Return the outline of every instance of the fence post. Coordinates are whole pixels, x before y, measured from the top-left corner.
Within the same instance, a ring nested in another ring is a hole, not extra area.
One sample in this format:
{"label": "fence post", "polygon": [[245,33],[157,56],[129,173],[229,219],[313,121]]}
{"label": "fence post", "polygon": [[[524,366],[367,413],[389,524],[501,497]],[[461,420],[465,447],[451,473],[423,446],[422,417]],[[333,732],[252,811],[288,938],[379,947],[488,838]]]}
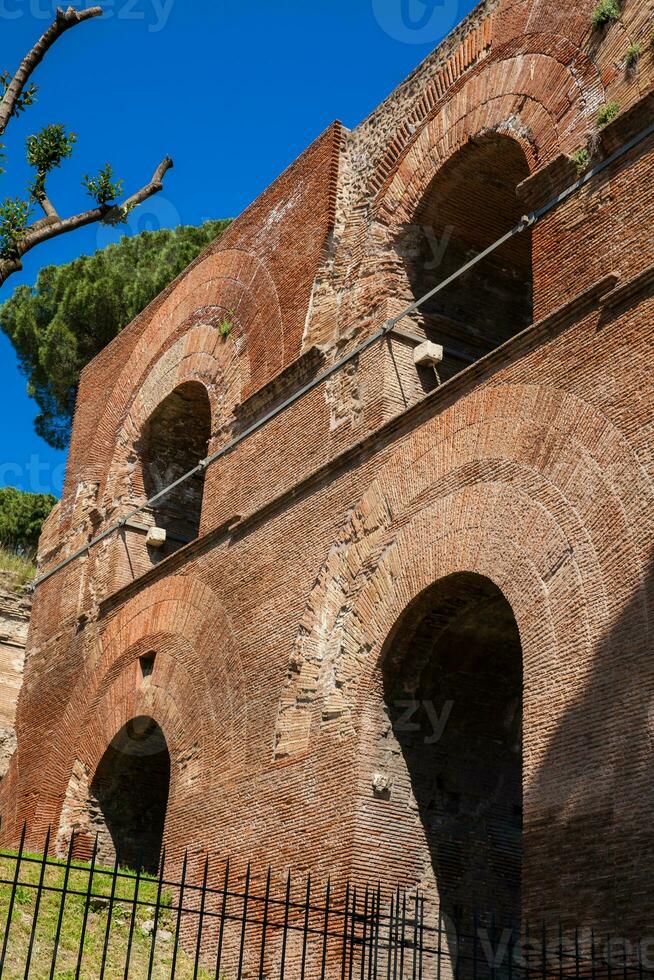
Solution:
{"label": "fence post", "polygon": [[142,864],[142,860],[139,858],[135,881],[135,888],[130,923],[124,975],[124,980],[128,980],[129,976],[129,970],[136,916]]}
{"label": "fence post", "polygon": [[[305,910],[303,928],[303,942],[301,964],[300,980],[304,980],[305,974],[308,937],[309,921],[311,894],[311,875],[308,873],[305,898]],[[280,975],[280,980],[284,980],[283,971]],[[290,881],[290,872],[289,874],[289,883]]]}
{"label": "fence post", "polygon": [[[289,870],[287,877],[284,908],[284,919],[282,941],[281,961],[280,968],[280,980],[284,980],[286,952],[287,948],[289,911],[290,905],[291,881],[291,875]],[[306,932],[305,930],[304,942],[306,945]],[[305,951],[303,949],[303,958]]]}
{"label": "fence post", "polygon": [[50,973],[50,980],[54,980],[60,939],[65,911],[65,906],[67,895],[69,878],[74,847],[75,831],[72,829],[61,891],[61,898],[56,929]]}
{"label": "fence post", "polygon": [[266,882],[262,928],[262,933],[259,970],[259,980],[264,980],[266,935],[267,933],[270,894],[271,878],[271,868],[269,864]]}
{"label": "fence post", "polygon": [[438,928],[437,951],[437,980],[440,980],[441,974],[442,946],[442,926],[443,922],[442,915],[442,909],[439,904],[438,917]]}
{"label": "fence post", "polygon": [[403,889],[402,898],[402,917],[400,943],[400,980],[403,980],[404,974],[404,964],[406,940],[406,891]]}
{"label": "fence post", "polygon": [[93,886],[93,878],[98,846],[98,836],[96,833],[89,872],[88,886],[85,898],[84,910],[78,957],[75,978],[79,980],[84,953],[84,946],[89,913],[89,909]]}
{"label": "fence post", "polygon": [[2,976],[8,944],[9,935],[11,927],[16,895],[20,874],[20,868],[22,860],[26,833],[26,823],[24,823],[21,834],[18,853],[16,857],[16,862],[14,876],[11,888],[10,898],[2,950],[0,954],[0,976]]}
{"label": "fence post", "polygon": [[230,865],[229,859],[226,860],[223,889],[223,898],[221,910],[216,962],[216,973],[215,971],[216,980],[219,980],[223,945],[225,924],[226,920],[228,896]]}
{"label": "fence post", "polygon": [[[100,980],[103,980],[105,973],[108,954],[114,902],[119,870],[119,854],[116,849],[108,907],[107,908],[107,923],[106,923],[100,974]],[[50,980],[55,980],[52,976]]]}
{"label": "fence post", "polygon": [[345,974],[347,950],[348,928],[349,899],[350,891],[350,885],[348,881],[346,885],[345,900],[343,916],[342,952],[341,961],[341,980],[345,980]]}
{"label": "fence post", "polygon": [[171,980],[174,980],[178,953],[182,914],[183,914],[183,905],[187,871],[188,855],[188,850],[185,850],[182,867],[182,872],[179,892],[176,921],[172,961],[171,966]]}
{"label": "fence post", "polygon": [[148,968],[147,979],[151,980],[154,963],[155,950],[157,937],[160,908],[166,853],[164,848],[161,856],[160,869],[156,897],[154,922]]}
{"label": "fence post", "polygon": [[391,976],[392,945],[392,941],[394,932],[394,907],[395,897],[392,893],[390,901],[388,924],[388,940],[387,963],[387,980],[390,980]]}
{"label": "fence post", "polygon": [[325,899],[325,906],[323,940],[323,944],[321,968],[321,980],[324,980],[326,972],[326,967],[328,940],[329,933],[328,928],[330,908],[331,886],[331,881],[328,877],[326,888]]}
{"label": "fence post", "polygon": [[376,980],[378,971],[378,963],[379,945],[381,921],[381,883],[378,882],[375,905],[374,934],[374,948],[372,974],[375,980]]}
{"label": "fence post", "polygon": [[352,909],[350,917],[350,942],[349,955],[348,980],[352,980],[353,974],[353,965],[356,953],[356,938],[357,896],[357,890],[355,885],[352,894]]}
{"label": "fence post", "polygon": [[197,980],[199,969],[201,951],[202,933],[204,920],[209,862],[209,858],[207,853],[205,859],[202,883],[198,925],[193,976],[193,980]]}
{"label": "fence post", "polygon": [[249,861],[248,863],[246,873],[245,887],[244,891],[243,900],[242,927],[241,932],[239,958],[238,971],[238,980],[242,978],[244,958],[247,921],[247,910],[249,897],[249,893],[251,873],[251,866]]}
{"label": "fence post", "polygon": [[50,844],[51,828],[49,825],[46,835],[42,857],[32,922],[24,975],[27,979],[29,973],[35,939],[42,896],[46,869],[48,862],[48,853]]}

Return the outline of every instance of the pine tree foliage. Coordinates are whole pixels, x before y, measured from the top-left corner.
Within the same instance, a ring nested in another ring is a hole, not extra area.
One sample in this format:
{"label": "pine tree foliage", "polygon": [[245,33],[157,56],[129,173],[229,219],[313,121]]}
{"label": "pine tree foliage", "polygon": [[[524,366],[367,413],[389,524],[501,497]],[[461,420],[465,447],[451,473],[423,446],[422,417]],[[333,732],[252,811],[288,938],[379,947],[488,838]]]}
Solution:
{"label": "pine tree foliage", "polygon": [[29,394],[34,398],[40,410],[35,422],[36,432],[55,448],[64,448],[68,445],[77,389],[81,370],[209,244],[222,233],[230,221],[208,221],[200,227],[184,226],[122,238],[119,243],[61,266],[47,266],[39,274],[34,287],[20,285],[0,308],[0,326],[15,348],[21,369],[27,378]]}

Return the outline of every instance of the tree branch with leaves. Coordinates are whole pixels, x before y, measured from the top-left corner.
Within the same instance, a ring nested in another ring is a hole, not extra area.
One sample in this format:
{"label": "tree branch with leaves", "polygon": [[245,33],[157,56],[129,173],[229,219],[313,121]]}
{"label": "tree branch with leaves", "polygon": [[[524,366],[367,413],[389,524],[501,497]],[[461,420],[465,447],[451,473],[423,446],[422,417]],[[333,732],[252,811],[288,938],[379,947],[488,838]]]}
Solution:
{"label": "tree branch with leaves", "polygon": [[[48,194],[47,183],[49,175],[72,155],[77,136],[59,124],[52,124],[28,138],[26,147],[27,161],[35,172],[25,197],[5,198],[0,204],[0,286],[14,273],[22,268],[22,257],[43,242],[95,223],[115,225],[123,223],[134,208],[162,190],[165,176],[174,163],[168,156],[158,166],[149,182],[122,201],[122,181],[115,179],[111,165],[107,163],[96,176],[86,175],[81,182],[96,206],[69,217],[61,217]],[[7,70],[0,75],[0,138],[4,133],[11,120],[35,102],[38,88],[30,79],[50,49],[65,32],[89,20],[102,15],[102,7],[92,7],[84,10],[58,9],[53,23],[27,54],[13,76]],[[41,215],[32,220],[35,210]]]}

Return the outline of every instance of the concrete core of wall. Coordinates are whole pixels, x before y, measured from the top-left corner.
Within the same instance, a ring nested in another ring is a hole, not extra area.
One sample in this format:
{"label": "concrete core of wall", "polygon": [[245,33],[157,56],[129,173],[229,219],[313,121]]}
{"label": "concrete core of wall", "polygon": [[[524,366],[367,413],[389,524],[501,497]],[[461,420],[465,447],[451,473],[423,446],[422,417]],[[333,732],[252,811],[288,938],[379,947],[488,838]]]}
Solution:
{"label": "concrete core of wall", "polygon": [[16,747],[15,726],[16,705],[22,683],[25,651],[31,607],[30,598],[21,590],[15,590],[6,576],[0,576],[0,781],[5,774],[11,757]]}

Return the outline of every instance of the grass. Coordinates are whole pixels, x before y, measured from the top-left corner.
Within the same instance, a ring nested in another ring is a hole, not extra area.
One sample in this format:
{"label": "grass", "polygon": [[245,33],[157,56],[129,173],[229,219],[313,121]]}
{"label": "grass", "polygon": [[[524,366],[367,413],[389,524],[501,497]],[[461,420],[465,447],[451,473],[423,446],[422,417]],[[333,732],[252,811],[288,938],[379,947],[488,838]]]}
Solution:
{"label": "grass", "polygon": [[596,120],[597,128],[602,129],[612,121],[619,114],[620,108],[618,102],[612,101],[604,104],[600,109],[597,115]]}
{"label": "grass", "polygon": [[[34,917],[37,891],[29,886],[38,883],[41,870],[40,856],[27,855],[38,860],[22,863],[10,928],[7,957],[2,976],[8,978],[23,978]],[[89,883],[89,867],[76,861],[69,880],[58,949],[56,977],[63,980],[75,977]],[[112,912],[105,976],[110,980],[124,975],[136,885],[136,875],[126,871],[123,877],[118,878]],[[147,977],[152,940],[151,932],[144,925],[153,920],[158,885],[153,877],[142,877],[139,885],[134,924],[129,977]],[[39,911],[29,976],[39,980],[49,977],[61,905],[61,892],[43,891]],[[99,978],[108,921],[108,903],[102,898],[94,898],[87,918],[81,978]],[[173,958],[176,917],[170,893],[163,893],[152,977],[169,979]],[[95,866],[92,895],[109,897],[111,890],[111,869]],[[50,860],[46,868],[44,887],[61,889],[65,872],[64,862]],[[0,951],[6,930],[11,888],[8,884],[0,884]],[[193,976],[193,958],[179,946],[175,976],[181,979]],[[0,881],[13,880],[17,861],[8,853],[0,853]],[[197,976],[204,979],[214,975],[201,968]]]}
{"label": "grass", "polygon": [[229,314],[219,323],[218,328],[219,334],[223,339],[227,339],[230,335],[234,327],[233,319],[235,315],[234,311],[229,311]]}
{"label": "grass", "polygon": [[625,59],[625,67],[629,70],[633,70],[638,63],[643,53],[643,46],[639,43],[633,42],[628,47]]}
{"label": "grass", "polygon": [[584,175],[590,164],[590,154],[587,148],[582,148],[572,154],[570,158],[575,167],[578,176]]}
{"label": "grass", "polygon": [[5,573],[9,579],[9,584],[11,588],[17,588],[22,587],[29,583],[35,577],[36,571],[35,565],[29,560],[0,547],[0,574]]}

